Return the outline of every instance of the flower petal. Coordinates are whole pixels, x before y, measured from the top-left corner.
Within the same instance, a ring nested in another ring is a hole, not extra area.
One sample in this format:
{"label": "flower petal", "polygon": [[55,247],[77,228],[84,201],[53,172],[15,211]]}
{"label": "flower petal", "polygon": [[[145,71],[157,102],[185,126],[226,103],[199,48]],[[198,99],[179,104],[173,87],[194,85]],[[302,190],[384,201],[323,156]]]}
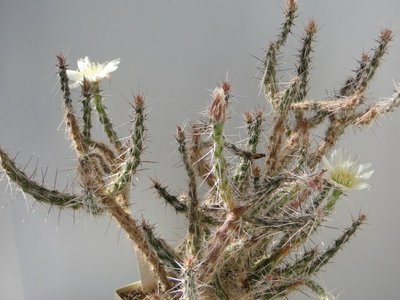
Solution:
{"label": "flower petal", "polygon": [[361,179],[364,179],[365,180],[370,178],[374,172],[374,170],[369,170],[371,171],[365,172],[364,173],[359,175],[358,177]]}
{"label": "flower petal", "polygon": [[325,169],[329,172],[333,170],[333,167],[329,161],[324,155],[322,158],[322,161],[324,169]]}
{"label": "flower petal", "polygon": [[370,187],[370,185],[368,183],[364,182],[360,182],[358,183],[351,188],[357,190],[365,189],[369,189]]}
{"label": "flower petal", "polygon": [[118,59],[115,59],[107,63],[103,68],[102,73],[104,73],[106,75],[110,73],[115,71],[117,69],[120,62],[120,61],[119,57]]}
{"label": "flower petal", "polygon": [[79,59],[77,63],[79,71],[82,72],[83,72],[91,66],[91,64],[90,60],[88,56],[87,56],[84,58]]}
{"label": "flower petal", "polygon": [[80,81],[82,78],[83,77],[80,72],[72,70],[66,70],[67,76],[70,81]]}

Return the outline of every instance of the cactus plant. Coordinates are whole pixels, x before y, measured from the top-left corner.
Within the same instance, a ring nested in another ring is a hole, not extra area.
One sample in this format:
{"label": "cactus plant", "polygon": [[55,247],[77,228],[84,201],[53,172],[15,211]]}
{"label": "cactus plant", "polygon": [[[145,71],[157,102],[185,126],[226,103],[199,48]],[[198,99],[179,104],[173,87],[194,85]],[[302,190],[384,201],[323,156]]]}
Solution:
{"label": "cactus plant", "polygon": [[[157,280],[157,289],[146,294],[147,299],[273,299],[286,297],[306,287],[321,299],[332,299],[331,295],[317,282],[316,276],[351,238],[366,220],[365,214],[361,214],[351,222],[346,230],[324,249],[319,249],[311,243],[312,237],[322,228],[347,190],[365,188],[372,172],[367,164],[360,164],[344,150],[337,147],[338,141],[348,128],[368,126],[383,115],[391,112],[400,105],[400,95],[397,89],[390,99],[372,104],[365,104],[365,93],[377,70],[392,38],[392,32],[388,29],[383,30],[377,40],[377,44],[371,53],[363,53],[356,72],[344,82],[343,87],[324,100],[311,100],[308,96],[311,60],[318,25],[312,20],[305,27],[296,65],[296,75],[287,83],[279,83],[279,60],[281,51],[290,35],[298,7],[297,1],[289,0],[285,12],[285,18],[280,32],[267,48],[263,62],[261,84],[265,97],[271,106],[273,119],[268,131],[263,111],[257,110],[243,113],[248,135],[245,145],[230,142],[225,133],[234,92],[230,81],[222,81],[213,91],[207,116],[185,128],[178,126],[176,134],[177,146],[187,178],[186,197],[175,195],[158,180],[153,178],[153,187],[159,197],[188,220],[186,238],[176,248],[156,235],[150,223],[136,219],[131,211],[130,190],[132,178],[139,171],[146,142],[146,115],[145,94],[136,94],[131,105],[134,113],[130,141],[123,143],[113,125],[103,102],[102,80],[118,69],[119,60],[101,64],[92,62],[86,57],[78,61],[78,71],[69,69],[65,56],[57,55],[58,74],[63,98],[65,126],[76,154],[78,175],[82,189],[80,193],[68,193],[48,188],[32,179],[10,156],[4,148],[0,146],[0,162],[6,177],[25,193],[42,203],[62,209],[82,210],[92,215],[109,214],[126,233],[138,252],[146,258]],[[98,141],[92,133],[92,122],[95,111],[108,142]],[[82,117],[80,122],[70,90],[81,87]],[[323,131],[323,139],[316,139],[317,133]]]}

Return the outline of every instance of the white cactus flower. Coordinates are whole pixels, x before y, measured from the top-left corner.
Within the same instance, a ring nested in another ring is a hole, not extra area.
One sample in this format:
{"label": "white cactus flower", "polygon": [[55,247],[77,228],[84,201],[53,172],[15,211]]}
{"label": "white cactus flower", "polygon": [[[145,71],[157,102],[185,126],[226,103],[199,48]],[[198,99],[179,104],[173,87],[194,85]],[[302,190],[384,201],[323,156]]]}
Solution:
{"label": "white cactus flower", "polygon": [[361,164],[358,163],[358,158],[353,158],[348,154],[346,150],[341,148],[333,151],[331,155],[329,160],[324,156],[322,159],[323,166],[326,171],[326,178],[332,183],[336,186],[344,190],[349,189],[354,189],[358,190],[367,188],[370,186],[364,181],[370,178],[374,171],[373,170],[369,170],[371,166],[371,163]]}
{"label": "white cactus flower", "polygon": [[120,62],[120,58],[107,62],[103,63],[91,62],[87,56],[84,58],[79,59],[77,63],[78,67],[78,70],[67,70],[67,76],[70,81],[69,88],[75,88],[82,84],[84,78],[91,82],[98,82],[105,78],[109,78],[111,73],[117,69]]}

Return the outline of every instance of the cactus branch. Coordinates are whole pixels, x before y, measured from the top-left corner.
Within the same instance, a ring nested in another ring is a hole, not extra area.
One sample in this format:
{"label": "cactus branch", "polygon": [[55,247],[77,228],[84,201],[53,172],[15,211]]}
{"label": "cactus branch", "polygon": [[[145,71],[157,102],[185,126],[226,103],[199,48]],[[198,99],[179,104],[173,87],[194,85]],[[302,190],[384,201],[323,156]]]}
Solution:
{"label": "cactus branch", "polygon": [[81,87],[83,99],[82,98],[83,114],[83,127],[82,134],[87,145],[90,142],[91,138],[92,118],[91,120],[92,112],[91,102],[92,94],[92,89],[90,81],[86,79],[84,79]]}
{"label": "cactus branch", "polygon": [[153,183],[153,187],[157,192],[158,196],[162,198],[175,209],[177,213],[184,213],[188,211],[188,206],[184,203],[178,199],[179,198],[169,193],[166,187],[164,187],[156,180],[152,178],[151,179]]}
{"label": "cactus branch", "polygon": [[48,189],[34,181],[28,176],[24,173],[24,171],[18,168],[15,163],[4,150],[0,146],[0,160],[1,166],[6,173],[9,179],[13,182],[25,193],[30,195],[39,202],[57,206],[64,208],[78,209],[83,207],[83,195],[77,195],[65,193],[62,193],[56,190],[52,190]]}
{"label": "cactus branch", "polygon": [[141,162],[141,156],[143,149],[144,134],[145,130],[144,125],[144,121],[145,117],[144,112],[144,98],[142,94],[139,94],[134,97],[135,103],[133,107],[135,110],[135,117],[134,128],[132,134],[132,145],[129,149],[126,159],[122,167],[122,170],[117,174],[117,178],[114,182],[110,193],[115,194],[125,189],[131,182],[132,176],[136,171]]}
{"label": "cactus branch", "polygon": [[314,259],[312,263],[308,269],[308,273],[311,274],[317,272],[332,259],[335,255],[350,239],[356,232],[360,227],[360,226],[366,222],[366,216],[362,213],[343,234],[336,240],[332,246],[328,248],[325,252],[315,259]]}
{"label": "cactus branch", "polygon": [[114,131],[113,126],[109,117],[107,113],[106,108],[103,103],[102,97],[98,81],[92,84],[92,93],[93,99],[98,115],[100,123],[103,125],[103,129],[111,144],[115,146],[116,150],[121,151],[122,151],[123,148],[121,143],[116,132]]}
{"label": "cactus branch", "polygon": [[264,72],[262,81],[264,89],[264,92],[266,99],[269,99],[273,107],[276,108],[276,94],[278,93],[278,89],[276,75],[277,57],[280,52],[280,48],[285,45],[289,34],[290,33],[295,19],[298,6],[295,0],[287,0],[287,6],[285,10],[285,20],[282,26],[281,31],[276,40],[276,41],[271,43],[265,55],[264,63]]}
{"label": "cactus branch", "polygon": [[201,145],[201,130],[199,124],[194,124],[192,127],[192,136],[190,149],[191,159],[196,169],[199,176],[212,188],[215,186],[216,182],[215,176],[212,173],[211,167],[206,159],[206,154],[205,154]]}
{"label": "cactus branch", "polygon": [[193,255],[198,252],[200,245],[199,210],[198,212],[199,203],[197,195],[197,189],[195,173],[188,151],[186,144],[186,140],[185,135],[183,129],[178,126],[177,129],[176,139],[177,139],[179,145],[178,150],[180,152],[189,181],[188,187],[189,193],[188,212],[189,224],[188,228],[189,238],[189,244],[190,250]]}
{"label": "cactus branch", "polygon": [[163,240],[156,237],[153,231],[154,231],[152,227],[143,221],[142,224],[142,228],[146,239],[148,243],[157,255],[160,260],[169,268],[175,271],[180,269],[180,265],[182,264],[174,250]]}
{"label": "cactus branch", "polygon": [[318,296],[320,300],[332,300],[334,299],[324,288],[319,285],[316,281],[308,279],[304,281],[305,285]]}
{"label": "cactus branch", "polygon": [[236,169],[235,176],[234,174],[233,180],[236,185],[241,184],[243,187],[244,181],[248,176],[249,170],[251,166],[251,157],[255,155],[261,132],[261,126],[263,118],[262,117],[262,112],[258,111],[255,118],[252,117],[254,116],[250,113],[245,114],[245,119],[248,126],[248,132],[249,136],[246,147],[249,151],[249,155],[240,157],[240,161]]}
{"label": "cactus branch", "polygon": [[315,21],[311,20],[306,27],[306,33],[303,39],[303,45],[300,52],[299,59],[299,63],[297,69],[297,75],[300,79],[299,86],[298,101],[297,102],[302,101],[306,95],[308,91],[308,85],[310,69],[310,59],[311,61],[310,55],[312,51],[312,43],[315,37],[316,32],[317,28]]}
{"label": "cactus branch", "polygon": [[388,100],[379,102],[369,107],[369,108],[355,116],[353,124],[359,126],[365,125],[369,125],[375,121],[379,117],[384,114],[386,114],[394,111],[394,109],[400,106],[400,94],[397,90],[392,97]]}
{"label": "cactus branch", "polygon": [[356,93],[363,93],[367,87],[369,83],[374,76],[376,71],[378,68],[384,55],[387,51],[387,47],[393,36],[392,31],[388,29],[384,29],[381,33],[379,38],[377,47],[375,49],[372,57],[366,64],[361,77],[355,89]]}
{"label": "cactus branch", "polygon": [[77,122],[70,95],[70,91],[69,86],[67,74],[67,65],[65,57],[61,54],[57,55],[58,65],[59,70],[58,73],[60,80],[61,86],[61,90],[63,94],[66,125],[67,125],[69,135],[74,144],[74,148],[76,149],[78,156],[84,155],[88,152],[88,148],[85,142]]}

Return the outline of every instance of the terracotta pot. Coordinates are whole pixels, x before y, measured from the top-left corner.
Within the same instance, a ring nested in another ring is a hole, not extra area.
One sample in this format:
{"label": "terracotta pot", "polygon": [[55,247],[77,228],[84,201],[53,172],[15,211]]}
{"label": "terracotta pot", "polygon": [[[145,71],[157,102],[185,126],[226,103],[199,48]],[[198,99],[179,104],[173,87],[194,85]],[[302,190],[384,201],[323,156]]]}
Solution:
{"label": "terracotta pot", "polygon": [[136,290],[140,290],[141,288],[141,281],[136,281],[138,282],[135,282],[117,289],[114,293],[114,300],[122,300],[121,296],[120,298],[120,293],[122,293]]}

